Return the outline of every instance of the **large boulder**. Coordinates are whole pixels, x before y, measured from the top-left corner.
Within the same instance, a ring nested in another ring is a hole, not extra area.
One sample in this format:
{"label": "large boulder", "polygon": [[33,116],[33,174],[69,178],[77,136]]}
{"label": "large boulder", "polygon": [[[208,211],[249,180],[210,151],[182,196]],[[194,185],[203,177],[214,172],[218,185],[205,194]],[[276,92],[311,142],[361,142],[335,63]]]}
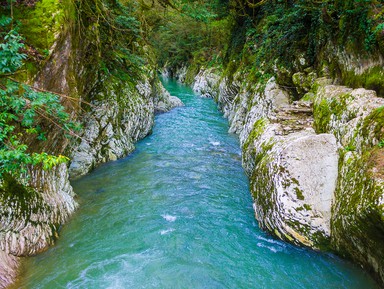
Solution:
{"label": "large boulder", "polygon": [[258,121],[243,147],[243,159],[251,181],[251,190],[254,200],[255,214],[260,226],[282,239],[299,245],[303,245],[313,248],[320,249],[329,247],[331,230],[331,211],[338,174],[338,156],[336,138],[330,134],[315,134],[312,129],[306,129],[284,135],[280,134],[282,124],[272,124],[267,121]]}

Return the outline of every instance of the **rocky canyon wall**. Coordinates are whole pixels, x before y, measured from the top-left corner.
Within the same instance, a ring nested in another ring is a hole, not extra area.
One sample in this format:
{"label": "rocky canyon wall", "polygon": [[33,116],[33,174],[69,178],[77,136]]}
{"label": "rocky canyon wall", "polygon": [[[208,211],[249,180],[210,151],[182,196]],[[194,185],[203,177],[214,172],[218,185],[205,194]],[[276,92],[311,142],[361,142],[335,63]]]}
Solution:
{"label": "rocky canyon wall", "polygon": [[[318,72],[311,68],[293,74],[292,80],[295,84],[295,95],[279,84],[275,77],[263,82],[250,83],[246,81],[250,72],[239,70],[230,78],[217,68],[201,69],[194,79],[193,89],[204,96],[214,98],[230,123],[230,131],[239,135],[242,152],[243,165],[250,180],[250,187],[254,202],[255,215],[261,227],[279,238],[298,245],[302,245],[319,250],[331,250],[358,263],[371,273],[382,285],[384,281],[383,252],[384,179],[382,142],[384,135],[383,117],[384,109],[384,99],[377,96],[375,91],[360,88],[354,89],[339,85],[340,81]],[[297,93],[303,96],[297,101]]]}

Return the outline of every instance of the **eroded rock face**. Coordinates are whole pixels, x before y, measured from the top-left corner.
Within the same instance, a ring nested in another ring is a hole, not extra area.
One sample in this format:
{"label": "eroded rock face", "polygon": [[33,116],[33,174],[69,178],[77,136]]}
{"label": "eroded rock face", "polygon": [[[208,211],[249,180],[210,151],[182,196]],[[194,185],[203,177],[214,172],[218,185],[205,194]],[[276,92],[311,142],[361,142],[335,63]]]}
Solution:
{"label": "eroded rock face", "polygon": [[88,113],[83,116],[84,122],[84,131],[80,145],[74,148],[70,169],[71,178],[75,178],[87,173],[100,163],[121,158],[134,150],[134,142],[150,133],[153,123],[154,105],[150,97],[150,87],[145,87],[141,88],[142,94],[127,87],[121,87],[110,85],[112,86],[99,96],[101,100],[92,102],[93,109]]}
{"label": "eroded rock face", "polygon": [[140,83],[133,89],[126,85],[116,84],[112,84],[106,87],[105,91],[98,94],[95,98],[102,100],[92,102],[93,109],[83,116],[84,122],[84,131],[80,144],[74,148],[71,165],[69,169],[71,178],[75,178],[83,175],[87,173],[100,163],[116,160],[127,155],[134,150],[134,143],[148,135],[153,127],[155,113],[165,112],[177,106],[181,106],[182,102],[176,97],[171,96],[164,88],[160,82],[156,82],[155,85],[151,85],[148,80]]}
{"label": "eroded rock face", "polygon": [[[253,106],[246,118],[240,136],[243,153],[243,165],[251,181],[251,190],[254,200],[254,206],[256,217],[261,227],[270,231],[280,238],[296,244],[319,249],[328,246],[330,239],[330,229],[331,211],[338,172],[338,157],[336,139],[332,134],[317,135],[312,128],[311,108],[309,103],[299,102],[288,103],[288,96],[276,88],[271,80],[266,86],[263,97],[258,96],[259,101],[266,100],[262,106]],[[272,101],[273,96],[278,96],[276,101]]]}
{"label": "eroded rock face", "polygon": [[258,120],[266,118],[272,121],[276,120],[277,116],[276,111],[282,111],[286,108],[289,108],[290,99],[288,93],[279,87],[276,83],[274,78],[271,78],[266,84],[264,88],[260,86],[256,87],[254,92],[244,89],[242,91],[237,97],[239,97],[241,105],[238,107],[234,107],[233,112],[235,116],[232,121],[230,131],[239,134],[241,144],[244,144],[253,129],[254,125]]}
{"label": "eroded rock face", "polygon": [[330,132],[334,134],[343,147],[348,147],[354,151],[362,152],[366,149],[378,144],[382,135],[380,131],[382,127],[382,123],[380,119],[382,108],[384,105],[384,99],[377,97],[375,92],[371,90],[359,89],[353,89],[342,86],[326,85],[318,89],[315,100],[314,115],[315,113],[315,127],[318,132]]}
{"label": "eroded rock face", "polygon": [[172,78],[180,82],[184,83],[186,80],[188,67],[184,65],[180,67],[169,67],[165,66],[162,70],[161,75],[162,73],[162,77],[167,78]]}
{"label": "eroded rock face", "polygon": [[[351,258],[368,270],[384,285],[384,151],[381,147],[384,137],[384,99],[377,97],[374,91],[350,88],[333,84],[332,80],[325,78],[315,78],[316,74],[308,70],[294,74],[293,81],[296,85],[296,92],[300,95],[304,95],[308,101],[292,101],[292,97],[271,79],[263,86],[247,86],[239,81],[241,77],[234,75],[234,81],[223,78],[213,86],[204,77],[212,72],[200,72],[198,76],[198,92],[208,92],[215,97],[224,113],[229,120],[231,132],[239,134],[242,149],[243,165],[250,179],[256,217],[261,227],[266,229],[280,238],[296,244],[319,249],[331,249],[344,256]],[[345,64],[347,69],[361,75],[383,60],[371,63],[363,63],[359,66],[354,66],[354,59],[346,59],[339,52],[339,62]],[[210,75],[210,79],[221,79]]]}
{"label": "eroded rock face", "polygon": [[219,84],[220,79],[218,75],[213,72],[214,71],[207,69],[209,70],[200,70],[198,74],[196,75],[194,79],[193,90],[198,93],[202,95],[200,96],[215,98],[217,95],[217,87]]}
{"label": "eroded rock face", "polygon": [[[331,209],[338,173],[338,156],[335,136],[328,134],[317,135],[311,130],[304,130],[284,136],[276,136],[274,132],[262,132],[270,136],[269,140],[263,137],[255,138],[248,148],[262,147],[257,156],[260,157],[252,171],[251,186],[255,202],[254,206],[257,220],[262,228],[270,230],[280,238],[297,244],[319,249],[323,246],[329,246]],[[275,125],[266,126],[265,130],[276,130]]]}
{"label": "eroded rock face", "polygon": [[19,266],[19,262],[18,257],[13,256],[8,254],[3,250],[0,250],[0,265],[1,263],[0,270],[0,288],[5,288],[13,283],[16,278],[17,272]]}
{"label": "eroded rock face", "polygon": [[333,133],[341,147],[340,154],[339,178],[335,193],[335,202],[333,207],[332,224],[332,245],[339,253],[356,261],[375,274],[382,284],[384,281],[384,201],[383,151],[377,146],[384,136],[384,99],[376,97],[375,91],[360,89],[353,90],[349,88],[331,85],[322,87],[318,90],[314,104],[315,126],[318,131]]}
{"label": "eroded rock face", "polygon": [[44,250],[50,245],[52,245],[57,236],[57,231],[60,225],[67,221],[70,215],[75,211],[77,204],[74,198],[74,193],[68,179],[68,171],[66,165],[63,164],[48,172],[38,169],[31,170],[31,177],[29,181],[29,186],[23,186],[20,182],[9,177],[4,179],[0,191],[0,262],[0,288],[3,288],[13,282],[16,275],[19,262],[19,257],[31,256]]}
{"label": "eroded rock face", "polygon": [[180,99],[178,97],[170,95],[170,94],[159,81],[156,81],[154,86],[153,86],[151,90],[151,94],[154,98],[155,113],[163,113],[167,112],[176,107],[184,105]]}
{"label": "eroded rock face", "polygon": [[261,227],[267,229],[282,239],[301,245],[317,248],[328,246],[330,239],[330,230],[331,210],[338,173],[338,157],[336,139],[332,134],[325,134],[317,135],[312,128],[313,121],[311,103],[303,102],[292,102],[288,93],[277,84],[273,77],[264,85],[260,84],[252,88],[240,82],[243,76],[235,73],[232,83],[224,77],[218,85],[219,76],[212,76],[212,71],[203,71],[196,76],[194,88],[197,92],[206,93],[215,97],[230,123],[230,131],[239,134],[243,152],[243,165],[251,180],[251,189],[255,202],[254,206],[257,219]]}

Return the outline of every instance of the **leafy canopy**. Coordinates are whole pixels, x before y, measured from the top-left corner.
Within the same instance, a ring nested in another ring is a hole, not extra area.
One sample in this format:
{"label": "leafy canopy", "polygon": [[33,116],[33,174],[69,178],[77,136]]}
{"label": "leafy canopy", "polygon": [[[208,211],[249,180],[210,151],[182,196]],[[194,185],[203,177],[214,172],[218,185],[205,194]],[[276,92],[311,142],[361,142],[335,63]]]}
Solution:
{"label": "leafy canopy", "polygon": [[144,14],[146,23],[150,26],[149,41],[154,48],[156,53],[158,63],[159,67],[168,66],[172,68],[188,63],[201,64],[212,63],[217,61],[219,55],[225,50],[225,46],[228,41],[229,28],[228,1],[224,0],[195,0],[191,1],[183,0],[178,1],[174,1],[171,6],[163,6],[161,1],[153,2],[151,9],[147,6],[141,7],[146,10]]}

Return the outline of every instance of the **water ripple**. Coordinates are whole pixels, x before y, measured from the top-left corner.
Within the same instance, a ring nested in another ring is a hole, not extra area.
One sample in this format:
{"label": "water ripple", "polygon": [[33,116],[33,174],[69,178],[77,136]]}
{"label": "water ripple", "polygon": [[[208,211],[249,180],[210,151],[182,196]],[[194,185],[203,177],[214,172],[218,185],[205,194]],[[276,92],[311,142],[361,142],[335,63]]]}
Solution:
{"label": "water ripple", "polygon": [[138,144],[135,152],[125,159],[103,165],[91,174],[73,183],[74,188],[80,199],[81,208],[64,228],[56,246],[44,253],[28,261],[25,274],[18,287],[23,288],[219,288],[281,288],[285,289],[310,288],[375,288],[374,282],[358,268],[331,255],[317,253],[279,241],[260,230],[254,217],[247,179],[241,167],[241,154],[237,137],[228,134],[228,124],[217,110],[213,100],[196,97],[190,89],[169,81],[167,85],[171,94],[180,96],[186,105],[167,114],[157,115],[153,134]]}

